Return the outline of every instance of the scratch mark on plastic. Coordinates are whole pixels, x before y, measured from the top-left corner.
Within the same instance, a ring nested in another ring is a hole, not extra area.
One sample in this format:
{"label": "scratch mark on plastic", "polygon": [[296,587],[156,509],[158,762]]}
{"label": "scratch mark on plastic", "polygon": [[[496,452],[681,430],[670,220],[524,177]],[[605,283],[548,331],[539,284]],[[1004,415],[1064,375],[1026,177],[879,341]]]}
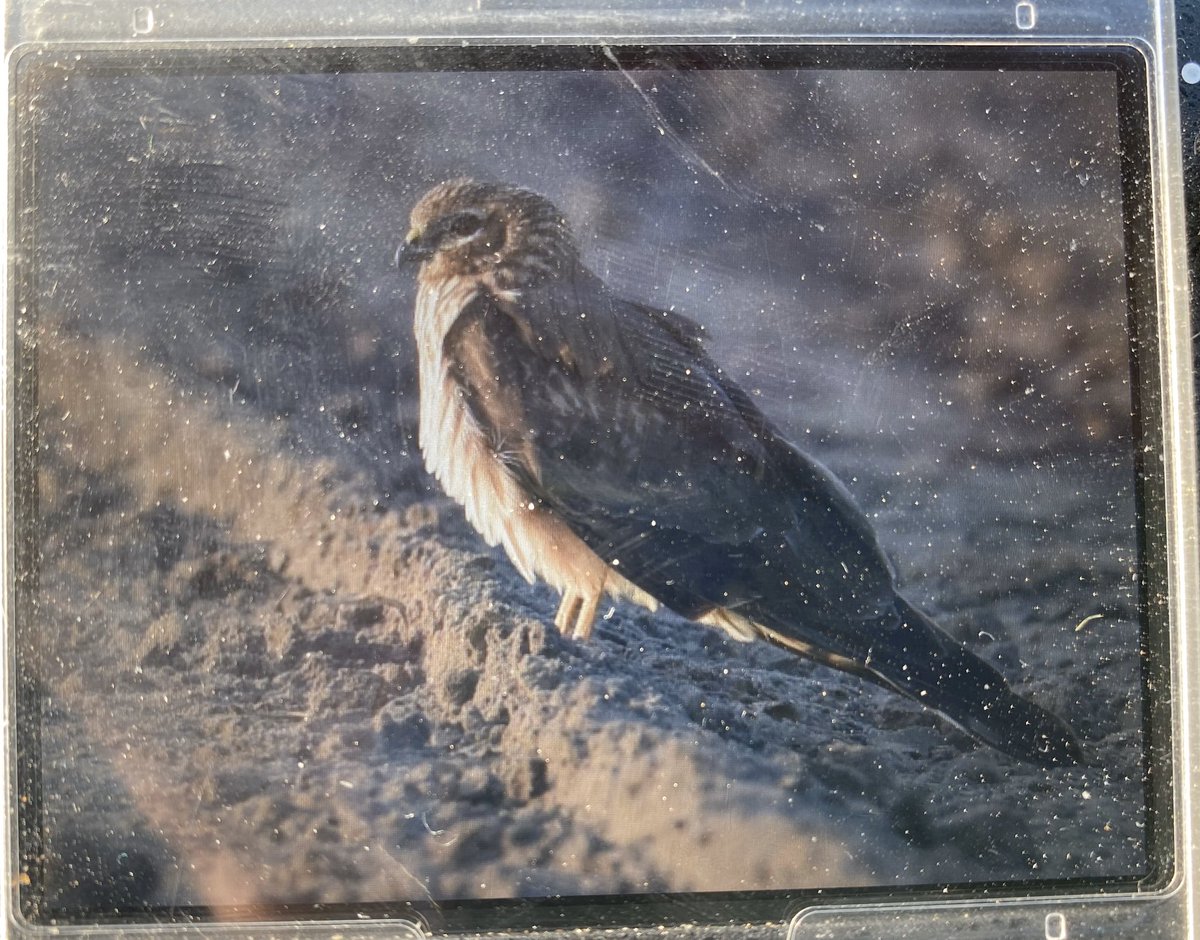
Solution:
{"label": "scratch mark on plastic", "polygon": [[739,185],[728,180],[700,154],[672,127],[650,95],[630,76],[610,46],[603,46],[603,54],[617,69],[639,96],[659,133],[666,138],[685,161],[695,169],[710,176],[723,186],[738,194],[755,202],[761,201],[761,197]]}
{"label": "scratch mark on plastic", "polygon": [[1104,615],[1098,613],[1086,617],[1076,625],[1075,632],[1082,632],[1091,622],[1102,619]]}

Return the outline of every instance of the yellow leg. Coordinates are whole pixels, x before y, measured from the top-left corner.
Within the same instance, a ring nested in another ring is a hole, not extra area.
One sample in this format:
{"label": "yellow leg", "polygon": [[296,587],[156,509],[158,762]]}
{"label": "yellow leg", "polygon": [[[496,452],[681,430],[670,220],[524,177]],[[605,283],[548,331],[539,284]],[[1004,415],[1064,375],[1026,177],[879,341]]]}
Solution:
{"label": "yellow leg", "polygon": [[555,619],[555,625],[562,634],[573,633],[575,624],[582,601],[582,597],[568,590],[562,597]]}
{"label": "yellow leg", "polygon": [[582,599],[578,610],[573,629],[573,635],[576,639],[584,641],[589,639],[593,629],[598,606],[603,592],[597,591]]}
{"label": "yellow leg", "polygon": [[559,631],[580,640],[587,640],[592,633],[599,603],[604,595],[604,586],[602,582],[583,592],[568,589],[563,595],[555,617],[555,624]]}

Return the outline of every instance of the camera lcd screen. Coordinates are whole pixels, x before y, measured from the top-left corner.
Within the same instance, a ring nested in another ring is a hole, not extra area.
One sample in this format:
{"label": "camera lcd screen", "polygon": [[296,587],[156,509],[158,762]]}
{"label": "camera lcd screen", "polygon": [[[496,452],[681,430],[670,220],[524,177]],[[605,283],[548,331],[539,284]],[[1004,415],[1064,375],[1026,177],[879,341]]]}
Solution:
{"label": "camera lcd screen", "polygon": [[741,46],[412,48],[207,53],[30,52],[15,62],[14,628],[21,910],[35,923],[434,912],[443,924],[776,918],[811,898],[1098,890],[1162,880],[1171,868],[1158,702],[1166,701],[1153,249],[1143,62],[1119,50]]}

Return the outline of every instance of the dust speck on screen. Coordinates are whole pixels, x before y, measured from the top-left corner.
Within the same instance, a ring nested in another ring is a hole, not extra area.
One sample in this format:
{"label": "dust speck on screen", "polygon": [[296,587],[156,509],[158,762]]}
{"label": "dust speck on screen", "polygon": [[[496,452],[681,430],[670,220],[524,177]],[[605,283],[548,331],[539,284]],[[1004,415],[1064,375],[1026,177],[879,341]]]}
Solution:
{"label": "dust speck on screen", "polygon": [[736,898],[774,915],[807,892],[1138,883],[1154,869],[1146,667],[1156,636],[1145,584],[1154,562],[1151,395],[1138,367],[1155,344],[1139,281],[1149,248],[1131,156],[1144,134],[1125,60],[1059,53],[856,51],[749,46],[471,51],[427,48],[345,55],[170,56],[137,69],[119,55],[35,56],[20,67],[20,231],[29,269],[18,287],[21,584],[17,620],[23,736],[34,756],[22,852],[40,920],[378,909],[524,899]]}

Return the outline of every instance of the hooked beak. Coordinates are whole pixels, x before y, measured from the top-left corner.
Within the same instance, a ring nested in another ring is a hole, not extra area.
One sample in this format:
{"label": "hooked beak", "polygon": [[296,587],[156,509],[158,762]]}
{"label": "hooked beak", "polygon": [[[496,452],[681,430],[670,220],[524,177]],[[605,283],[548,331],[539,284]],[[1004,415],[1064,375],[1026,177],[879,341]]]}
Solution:
{"label": "hooked beak", "polygon": [[422,261],[430,257],[434,252],[432,248],[421,241],[421,232],[415,228],[406,235],[405,239],[397,249],[395,256],[395,263],[398,268],[410,263]]}

